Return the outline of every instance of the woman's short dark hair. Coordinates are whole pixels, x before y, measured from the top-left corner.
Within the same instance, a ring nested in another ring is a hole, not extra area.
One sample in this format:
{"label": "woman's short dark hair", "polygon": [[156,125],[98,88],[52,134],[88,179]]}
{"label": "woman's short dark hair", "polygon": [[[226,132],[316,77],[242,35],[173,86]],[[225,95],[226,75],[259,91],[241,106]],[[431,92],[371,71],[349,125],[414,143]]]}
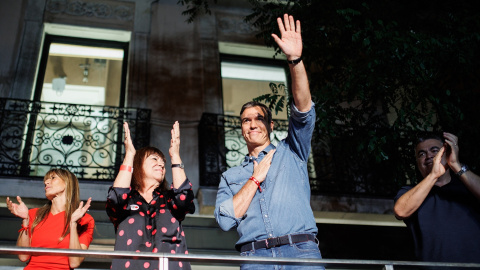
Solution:
{"label": "woman's short dark hair", "polygon": [[266,130],[267,128],[268,136],[272,132],[270,124],[272,121],[272,114],[270,109],[265,105],[259,102],[253,101],[252,101],[245,103],[242,107],[240,113],[240,118],[243,113],[245,109],[253,107],[259,107],[262,111],[264,115]]}
{"label": "woman's short dark hair", "polygon": [[[147,146],[140,149],[136,151],[134,158],[133,165],[133,175],[131,185],[132,189],[140,190],[145,186],[143,181],[144,177],[143,164],[147,157],[153,154],[157,154],[163,160],[166,166],[166,159],[164,154],[160,150],[156,148],[151,146]],[[165,177],[160,185],[160,189],[163,191],[168,189],[168,185]]]}

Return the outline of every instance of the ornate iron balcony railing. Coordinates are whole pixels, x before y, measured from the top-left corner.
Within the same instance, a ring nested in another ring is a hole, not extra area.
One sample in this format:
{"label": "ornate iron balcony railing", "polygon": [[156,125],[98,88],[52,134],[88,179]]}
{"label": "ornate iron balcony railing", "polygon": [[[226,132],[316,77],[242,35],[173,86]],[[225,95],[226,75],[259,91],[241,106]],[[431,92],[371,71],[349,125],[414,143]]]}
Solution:
{"label": "ornate iron balcony railing", "polygon": [[150,110],[145,109],[87,105],[54,103],[15,99],[8,99],[0,98],[0,175],[21,176],[43,176],[52,167],[69,169],[80,179],[110,180],[114,178],[121,163],[124,150],[123,143],[123,122],[127,121],[130,127],[133,140],[136,147],[142,147],[149,144],[150,126]]}
{"label": "ornate iron balcony railing", "polygon": [[[397,185],[384,176],[389,173],[375,165],[373,159],[367,155],[359,160],[354,153],[356,149],[355,142],[348,133],[340,134],[336,137],[329,137],[314,131],[312,142],[312,149],[308,164],[311,190],[313,194],[345,195],[363,195],[377,197],[391,197],[398,189]],[[241,132],[240,117],[203,113],[199,126],[200,182],[202,186],[217,187],[222,173],[229,168],[240,164],[247,152],[246,145]],[[288,129],[288,120],[274,120],[274,130],[272,134],[272,142],[275,146],[277,142],[286,137]]]}

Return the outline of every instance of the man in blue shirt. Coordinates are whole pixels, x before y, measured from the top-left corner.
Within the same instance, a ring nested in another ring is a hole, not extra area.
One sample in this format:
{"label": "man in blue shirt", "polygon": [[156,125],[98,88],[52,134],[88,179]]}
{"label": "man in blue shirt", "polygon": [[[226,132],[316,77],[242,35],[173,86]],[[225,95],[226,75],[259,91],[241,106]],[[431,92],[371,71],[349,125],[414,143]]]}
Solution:
{"label": "man in blue shirt", "polygon": [[[317,227],[310,204],[310,189],[307,162],[311,146],[311,140],[315,122],[315,109],[311,97],[306,70],[301,58],[302,54],[302,42],[300,30],[300,22],[285,14],[283,19],[277,19],[281,35],[281,39],[275,34],[271,35],[287,57],[292,78],[292,91],[294,102],[291,107],[288,136],[275,147],[271,144],[269,135],[273,128],[272,114],[265,105],[255,102],[246,103],[241,110],[242,133],[249,152],[242,164],[226,171],[222,176],[216,200],[215,216],[218,223],[224,231],[236,228],[240,238],[235,246],[244,256],[322,258],[316,242]],[[307,269],[325,269],[321,266],[275,265],[243,264],[240,269],[292,269],[296,268]]]}

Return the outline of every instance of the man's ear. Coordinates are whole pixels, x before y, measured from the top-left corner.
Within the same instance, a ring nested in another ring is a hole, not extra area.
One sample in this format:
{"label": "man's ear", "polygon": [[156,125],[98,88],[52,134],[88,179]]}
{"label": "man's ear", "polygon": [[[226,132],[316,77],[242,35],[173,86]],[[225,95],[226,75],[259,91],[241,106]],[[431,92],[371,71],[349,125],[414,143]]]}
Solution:
{"label": "man's ear", "polygon": [[270,130],[273,131],[274,126],[274,122],[272,121],[271,120],[270,126]]}

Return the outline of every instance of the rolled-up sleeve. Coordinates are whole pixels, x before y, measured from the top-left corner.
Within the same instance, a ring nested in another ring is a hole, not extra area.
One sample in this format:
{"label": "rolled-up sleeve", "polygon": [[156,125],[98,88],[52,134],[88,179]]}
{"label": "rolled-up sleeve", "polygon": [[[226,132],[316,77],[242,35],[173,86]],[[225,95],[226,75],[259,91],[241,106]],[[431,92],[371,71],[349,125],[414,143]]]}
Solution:
{"label": "rolled-up sleeve", "polygon": [[169,208],[172,209],[172,213],[177,219],[181,221],[185,218],[186,214],[192,214],[195,212],[194,195],[191,182],[187,178],[178,189],[172,188],[173,195],[170,204],[171,204]]}
{"label": "rolled-up sleeve", "polygon": [[233,205],[233,194],[227,183],[227,180],[223,174],[222,177],[217,194],[214,215],[218,224],[222,230],[227,231],[233,228],[236,228],[245,217],[245,216],[239,218],[235,218],[235,215]]}
{"label": "rolled-up sleeve", "polygon": [[315,112],[315,104],[311,101],[311,108],[306,112],[301,112],[296,108],[294,104],[291,105],[291,114],[289,124],[289,129],[288,135],[286,139],[290,148],[295,152],[302,161],[306,162],[310,153],[311,145],[311,141],[315,124],[316,113]]}

